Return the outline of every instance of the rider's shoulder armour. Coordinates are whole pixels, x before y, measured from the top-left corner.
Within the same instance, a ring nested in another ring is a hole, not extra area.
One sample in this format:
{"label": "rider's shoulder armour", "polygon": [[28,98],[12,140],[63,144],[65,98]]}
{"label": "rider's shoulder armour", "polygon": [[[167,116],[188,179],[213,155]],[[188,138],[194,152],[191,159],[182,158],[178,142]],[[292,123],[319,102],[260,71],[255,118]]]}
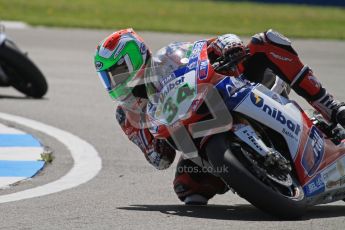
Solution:
{"label": "rider's shoulder armour", "polygon": [[269,29],[266,33],[266,35],[267,39],[274,43],[279,44],[277,45],[291,46],[291,41],[287,38],[278,32],[271,29]]}

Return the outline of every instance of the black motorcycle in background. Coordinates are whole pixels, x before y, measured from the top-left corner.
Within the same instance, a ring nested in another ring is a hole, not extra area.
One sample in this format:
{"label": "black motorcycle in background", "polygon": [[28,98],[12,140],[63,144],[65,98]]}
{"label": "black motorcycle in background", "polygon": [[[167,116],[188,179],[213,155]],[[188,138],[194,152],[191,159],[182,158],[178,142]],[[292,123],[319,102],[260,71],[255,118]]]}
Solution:
{"label": "black motorcycle in background", "polygon": [[0,87],[5,87],[12,86],[22,93],[30,97],[35,98],[40,98],[44,96],[48,90],[48,86],[45,77],[32,61],[28,58],[26,53],[22,52],[13,41],[8,38],[5,33],[5,27],[0,24]]}

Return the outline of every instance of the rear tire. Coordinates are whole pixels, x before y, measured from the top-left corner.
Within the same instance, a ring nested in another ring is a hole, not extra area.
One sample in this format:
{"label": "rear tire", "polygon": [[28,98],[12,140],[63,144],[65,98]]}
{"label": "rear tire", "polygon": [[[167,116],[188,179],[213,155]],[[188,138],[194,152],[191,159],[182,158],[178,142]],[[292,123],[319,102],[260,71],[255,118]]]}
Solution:
{"label": "rear tire", "polygon": [[40,98],[44,96],[48,90],[48,86],[44,76],[34,63],[18,50],[11,46],[6,42],[0,46],[0,64],[10,80],[10,84],[19,91],[23,93],[28,96],[35,98]]}
{"label": "rear tire", "polygon": [[[296,198],[288,197],[274,190],[258,178],[249,170],[245,167],[246,163],[240,162],[245,160],[238,144],[237,147],[231,143],[229,136],[223,133],[223,134],[214,135],[207,145],[206,151],[209,161],[216,170],[218,174],[222,179],[242,197],[258,208],[276,217],[287,219],[294,219],[300,217],[305,213],[307,206],[302,188],[299,185],[299,192],[295,194],[299,194]],[[224,165],[226,170],[218,170],[217,169],[224,169]]]}

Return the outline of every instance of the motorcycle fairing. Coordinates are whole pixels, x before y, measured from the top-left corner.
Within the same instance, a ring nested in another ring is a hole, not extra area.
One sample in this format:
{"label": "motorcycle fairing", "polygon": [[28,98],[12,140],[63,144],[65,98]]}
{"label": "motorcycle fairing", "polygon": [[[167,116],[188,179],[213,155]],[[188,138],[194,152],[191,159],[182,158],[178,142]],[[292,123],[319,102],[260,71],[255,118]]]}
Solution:
{"label": "motorcycle fairing", "polygon": [[343,143],[337,146],[332,143],[329,139],[324,139],[324,155],[319,167],[312,177],[306,176],[303,181],[301,181],[304,190],[307,197],[316,197],[319,195],[325,197],[325,192],[331,195],[343,193],[344,196],[345,192],[345,144]]}
{"label": "motorcycle fairing", "polygon": [[233,111],[246,97],[255,85],[250,83],[246,81],[241,77],[235,78],[237,77],[226,76],[228,77],[225,77],[219,82],[215,85],[215,87],[222,96],[226,105],[229,110],[229,111]]}
{"label": "motorcycle fairing", "polygon": [[[323,171],[327,172],[336,166],[329,165],[335,160],[335,156],[340,156],[344,153],[345,148],[336,147],[330,140],[324,138],[324,134],[317,129],[311,122],[304,112],[292,101],[278,95],[259,84],[259,85],[252,87],[251,91],[244,98],[233,111],[239,112],[246,115],[267,126],[282,134],[289,148],[291,156],[294,162],[298,178],[307,196],[314,196],[326,190],[326,185],[327,181],[324,181]],[[343,185],[338,177],[337,183],[345,186],[345,178]]]}
{"label": "motorcycle fairing", "polygon": [[[271,128],[282,134],[287,144],[294,163],[298,178],[309,203],[323,203],[332,201],[338,199],[343,199],[345,195],[345,143],[341,146],[336,146],[317,129],[298,105],[261,85],[249,83],[242,79],[226,76],[218,76],[208,61],[205,41],[199,41],[194,43],[188,63],[189,64],[180,69],[180,72],[176,72],[174,77],[168,78],[173,82],[177,81],[184,76],[194,80],[196,90],[193,98],[191,98],[189,105],[185,107],[184,112],[179,113],[178,118],[169,124],[173,126],[180,124],[183,125],[193,124],[204,117],[196,112],[198,107],[203,103],[207,90],[203,89],[203,83],[213,84],[217,90],[221,93],[228,109],[231,111],[242,113]],[[167,124],[162,123],[157,117],[153,115],[156,111],[156,104],[147,107],[150,111],[149,120],[153,125],[150,129],[151,133],[157,138],[168,138],[170,135],[167,129]],[[171,91],[177,91],[181,87],[175,87]],[[216,77],[220,77],[218,81]]]}
{"label": "motorcycle fairing", "polygon": [[[343,199],[345,192],[345,157],[343,153],[342,156],[337,159],[326,167],[318,171],[318,173],[307,183],[302,187],[307,197],[309,197],[313,203],[322,203],[329,202],[334,200]],[[341,196],[340,198],[337,196]]]}
{"label": "motorcycle fairing", "polygon": [[309,132],[309,136],[308,140],[304,146],[304,148],[301,161],[301,165],[309,177],[313,176],[319,167],[324,156],[325,149],[324,144],[325,146],[323,134],[314,126],[313,125]]}
{"label": "motorcycle fairing", "polygon": [[294,159],[297,155],[303,127],[301,112],[299,108],[292,102],[269,90],[264,85],[259,84],[250,90],[246,96],[233,110],[246,115],[269,127],[282,134],[289,148],[292,159]]}

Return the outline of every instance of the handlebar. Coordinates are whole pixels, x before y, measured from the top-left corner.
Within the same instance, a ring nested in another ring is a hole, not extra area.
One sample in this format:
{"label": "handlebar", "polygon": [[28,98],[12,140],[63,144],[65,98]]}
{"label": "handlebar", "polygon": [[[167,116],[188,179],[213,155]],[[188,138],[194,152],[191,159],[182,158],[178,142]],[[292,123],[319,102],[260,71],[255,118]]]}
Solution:
{"label": "handlebar", "polygon": [[212,65],[216,72],[217,71],[224,71],[229,70],[234,67],[238,64],[244,59],[250,55],[249,50],[250,52],[249,48],[246,48],[246,54],[247,55],[234,58],[233,57],[232,55],[218,57]]}

